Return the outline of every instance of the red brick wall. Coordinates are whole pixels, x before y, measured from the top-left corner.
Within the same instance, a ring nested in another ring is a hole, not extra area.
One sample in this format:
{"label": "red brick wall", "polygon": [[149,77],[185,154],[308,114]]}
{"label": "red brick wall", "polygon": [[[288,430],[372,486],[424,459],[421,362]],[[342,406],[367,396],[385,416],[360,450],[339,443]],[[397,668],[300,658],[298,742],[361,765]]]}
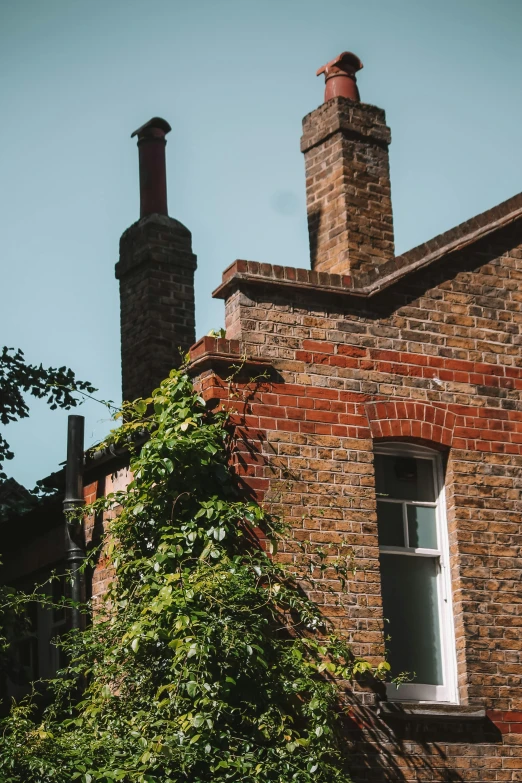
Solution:
{"label": "red brick wall", "polygon": [[[354,547],[357,569],[346,596],[315,595],[328,615],[350,635],[356,652],[378,660],[384,647],[373,470],[373,443],[385,439],[405,439],[441,449],[447,457],[446,486],[460,702],[465,705],[484,705],[491,712],[482,721],[450,720],[426,724],[420,719],[393,726],[375,716],[370,693],[359,699],[366,716],[354,741],[359,751],[355,780],[513,781],[522,779],[522,746],[519,717],[522,706],[522,555],[521,505],[522,469],[522,360],[521,229],[519,221],[442,258],[424,270],[411,273],[371,298],[361,296],[336,276],[240,262],[225,272],[226,324],[237,343],[199,343],[194,350],[196,381],[208,399],[226,399],[228,391],[218,359],[236,351],[272,367],[270,378],[246,385],[244,404],[238,411],[238,468],[251,491],[291,521],[296,539]],[[290,540],[282,557],[291,561],[297,549]]]}
{"label": "red brick wall", "polygon": [[[373,461],[374,443],[395,438],[432,446],[444,453],[460,704],[488,710],[482,718],[451,714],[437,719],[415,716],[399,721],[378,713],[379,688],[356,691],[353,720],[347,728],[347,740],[354,748],[354,781],[513,781],[522,779],[521,711],[522,598],[520,591],[522,535],[520,525],[522,470],[522,363],[521,228],[518,220],[439,258],[426,268],[414,270],[370,295],[349,276],[238,261],[225,272],[220,294],[225,298],[228,339],[203,338],[193,349],[191,371],[199,388],[210,403],[234,406],[237,429],[234,460],[246,490],[290,521],[293,532],[279,556],[290,564],[299,557],[299,542],[330,545],[332,555],[354,551],[357,568],[343,594],[333,572],[327,572],[313,596],[336,625],[349,635],[355,653],[379,661],[384,649]],[[94,597],[104,591],[111,578],[102,553],[92,581]],[[103,522],[89,521],[88,540],[103,533]],[[230,382],[230,365],[239,363],[246,358],[243,370]],[[101,483],[90,493],[109,491]]]}
{"label": "red brick wall", "polygon": [[[108,563],[107,554],[107,548],[110,542],[107,535],[107,522],[118,513],[118,508],[99,516],[91,515],[84,518],[84,531],[86,548],[87,552],[96,549],[96,558],[94,567],[88,577],[89,596],[92,600],[94,615],[98,611],[101,597],[106,593],[110,583],[114,578],[114,572]],[[122,468],[96,479],[84,487],[84,499],[87,504],[93,503],[97,498],[102,497],[110,493],[123,490],[132,479],[132,475],[127,468]]]}

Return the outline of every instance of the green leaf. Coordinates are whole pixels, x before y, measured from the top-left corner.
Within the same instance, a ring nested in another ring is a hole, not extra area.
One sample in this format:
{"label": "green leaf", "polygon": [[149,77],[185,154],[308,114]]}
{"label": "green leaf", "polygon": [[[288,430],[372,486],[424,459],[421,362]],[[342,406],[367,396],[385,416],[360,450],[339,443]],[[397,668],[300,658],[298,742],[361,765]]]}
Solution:
{"label": "green leaf", "polygon": [[137,400],[134,404],[134,408],[139,415],[143,415],[146,413],[147,407],[147,403],[143,400]]}
{"label": "green leaf", "polygon": [[197,682],[195,681],[189,681],[186,685],[186,689],[188,694],[190,697],[194,697],[196,695],[197,691]]}

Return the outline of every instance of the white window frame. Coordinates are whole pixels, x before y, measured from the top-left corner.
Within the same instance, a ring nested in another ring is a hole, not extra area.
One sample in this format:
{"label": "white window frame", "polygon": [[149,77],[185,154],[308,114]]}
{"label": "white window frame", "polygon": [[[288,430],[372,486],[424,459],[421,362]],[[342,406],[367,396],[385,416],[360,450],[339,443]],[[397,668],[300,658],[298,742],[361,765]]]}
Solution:
{"label": "white window frame", "polygon": [[[440,452],[427,447],[396,442],[389,442],[375,445],[373,453],[391,456],[398,456],[430,460],[432,464],[436,502],[432,503],[421,501],[412,503],[416,505],[435,507],[436,517],[438,550],[429,549],[388,546],[379,546],[379,553],[396,554],[438,558],[439,566],[437,578],[437,588],[440,629],[443,685],[433,685],[411,682],[397,686],[391,682],[386,685],[387,699],[394,701],[401,701],[458,703],[456,651],[449,552],[448,529],[445,496],[444,475],[442,467],[442,456]],[[407,532],[405,528],[405,543],[407,539]],[[391,499],[385,502],[395,502]],[[396,501],[406,503],[409,501]]]}

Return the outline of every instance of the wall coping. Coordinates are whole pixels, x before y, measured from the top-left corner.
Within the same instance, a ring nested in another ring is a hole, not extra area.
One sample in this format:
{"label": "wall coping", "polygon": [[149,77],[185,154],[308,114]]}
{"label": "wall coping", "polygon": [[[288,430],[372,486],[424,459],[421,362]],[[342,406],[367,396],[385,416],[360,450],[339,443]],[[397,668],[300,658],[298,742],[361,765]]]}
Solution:
{"label": "wall coping", "polygon": [[370,273],[356,277],[312,271],[308,269],[275,265],[240,259],[233,262],[223,273],[222,282],[213,292],[213,298],[225,299],[242,283],[287,289],[354,297],[372,297],[412,272],[426,267],[447,255],[469,246],[522,218],[522,192],[490,209],[377,267]]}
{"label": "wall coping", "polygon": [[189,349],[190,360],[187,370],[189,374],[195,375],[203,370],[218,364],[231,369],[235,367],[239,369],[245,367],[272,367],[272,361],[256,357],[250,357],[241,351],[240,342],[236,340],[229,340],[225,338],[218,338],[206,335],[199,340]]}

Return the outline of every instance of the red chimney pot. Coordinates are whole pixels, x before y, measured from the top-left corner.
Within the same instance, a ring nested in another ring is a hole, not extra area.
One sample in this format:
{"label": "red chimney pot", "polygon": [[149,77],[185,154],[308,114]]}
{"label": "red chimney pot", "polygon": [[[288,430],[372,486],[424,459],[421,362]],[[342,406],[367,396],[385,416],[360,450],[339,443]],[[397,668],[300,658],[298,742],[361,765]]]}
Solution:
{"label": "red chimney pot", "polygon": [[165,135],[171,131],[171,126],[162,118],[154,117],[131,134],[131,137],[138,136],[140,192],[140,217],[152,214],[159,214],[168,215],[166,177],[165,150],[166,142]]}
{"label": "red chimney pot", "polygon": [[356,72],[362,69],[363,65],[359,58],[355,54],[346,51],[320,68],[315,75],[325,74],[325,91],[324,102],[336,97],[344,97],[354,101],[359,101],[360,97],[356,82]]}

